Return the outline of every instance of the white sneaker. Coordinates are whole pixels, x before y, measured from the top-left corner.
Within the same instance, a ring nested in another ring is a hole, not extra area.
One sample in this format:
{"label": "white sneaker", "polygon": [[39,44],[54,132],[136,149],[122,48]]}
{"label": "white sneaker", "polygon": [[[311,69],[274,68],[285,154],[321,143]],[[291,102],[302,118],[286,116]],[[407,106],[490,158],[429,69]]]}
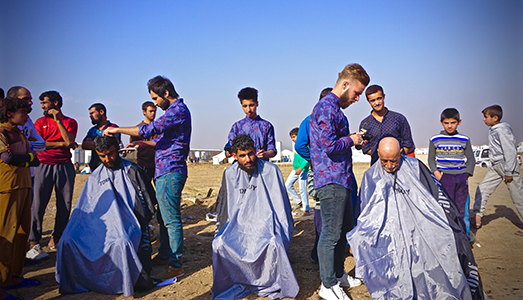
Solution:
{"label": "white sneaker", "polygon": [[322,284],[318,295],[322,298],[328,300],[351,300],[350,298],[340,286],[339,283],[334,286],[330,287],[332,288],[327,288]]}
{"label": "white sneaker", "polygon": [[341,287],[345,287],[350,288],[360,286],[362,282],[358,279],[352,277],[346,273],[344,273],[341,278],[337,278],[338,282]]}
{"label": "white sneaker", "polygon": [[38,244],[35,245],[35,246],[28,251],[27,250],[26,257],[27,259],[38,260],[43,259],[49,257],[49,254],[48,254],[42,250],[40,245]]}

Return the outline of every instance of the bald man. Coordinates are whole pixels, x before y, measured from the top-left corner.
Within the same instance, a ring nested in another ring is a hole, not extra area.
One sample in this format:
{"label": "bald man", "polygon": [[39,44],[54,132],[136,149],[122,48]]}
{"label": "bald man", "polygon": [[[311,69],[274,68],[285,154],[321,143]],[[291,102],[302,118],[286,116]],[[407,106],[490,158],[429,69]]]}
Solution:
{"label": "bald man", "polygon": [[466,233],[464,224],[454,203],[450,199],[437,180],[423,163],[417,159],[403,155],[399,141],[392,137],[385,137],[378,144],[379,163],[374,164],[365,172],[360,189],[361,211],[355,228],[347,234],[347,239],[352,248],[356,264],[356,277],[363,279],[373,299],[485,299],[478,271]]}

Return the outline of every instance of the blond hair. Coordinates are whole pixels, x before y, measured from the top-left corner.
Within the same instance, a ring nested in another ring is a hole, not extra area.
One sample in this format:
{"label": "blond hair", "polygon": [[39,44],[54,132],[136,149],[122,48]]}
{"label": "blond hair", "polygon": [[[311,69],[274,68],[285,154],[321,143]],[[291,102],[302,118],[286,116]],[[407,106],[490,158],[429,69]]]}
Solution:
{"label": "blond hair", "polygon": [[369,76],[362,66],[358,64],[348,64],[338,75],[338,83],[342,80],[356,80],[363,84],[364,86],[368,85],[370,81],[370,77]]}

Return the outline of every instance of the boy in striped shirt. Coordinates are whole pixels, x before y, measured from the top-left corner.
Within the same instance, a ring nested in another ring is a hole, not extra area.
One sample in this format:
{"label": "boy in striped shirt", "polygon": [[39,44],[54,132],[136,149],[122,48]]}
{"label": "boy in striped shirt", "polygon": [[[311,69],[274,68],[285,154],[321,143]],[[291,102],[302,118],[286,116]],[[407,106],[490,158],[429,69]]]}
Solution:
{"label": "boy in striped shirt", "polygon": [[461,123],[459,112],[454,108],[447,108],[442,112],[440,121],[444,130],[430,139],[428,163],[431,170],[459,209],[460,217],[464,218],[467,209],[466,205],[468,197],[468,177],[473,175],[475,163],[473,152],[469,137],[458,133],[457,128]]}

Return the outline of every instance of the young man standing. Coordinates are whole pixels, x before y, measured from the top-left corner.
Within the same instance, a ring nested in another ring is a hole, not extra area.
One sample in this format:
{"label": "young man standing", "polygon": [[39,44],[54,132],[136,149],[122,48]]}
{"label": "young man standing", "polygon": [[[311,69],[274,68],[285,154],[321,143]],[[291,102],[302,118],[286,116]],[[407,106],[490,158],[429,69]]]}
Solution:
{"label": "young man standing", "polygon": [[332,91],[319,101],[314,108],[310,120],[310,148],[312,169],[314,170],[314,186],[321,204],[322,229],[318,245],[318,255],[322,285],[318,296],[326,299],[349,299],[341,286],[350,287],[351,283],[343,267],[345,251],[335,251],[336,244],[346,242],[343,233],[351,229],[353,225],[351,198],[352,183],[354,179],[352,172],[352,157],[351,146],[360,145],[363,141],[361,133],[349,134],[349,123],[342,110],[358,101],[370,79],[365,70],[358,64],[346,65],[343,71],[339,73],[338,79]]}
{"label": "young man standing", "polygon": [[187,178],[187,168],[186,161],[189,150],[191,131],[191,118],[190,111],[176,92],[174,86],[170,80],[161,76],[156,76],[148,81],[148,89],[154,104],[166,112],[163,116],[151,123],[133,127],[111,127],[104,130],[104,135],[114,135],[120,133],[147,138],[157,135],[155,159],[156,165],[155,177],[156,181],[156,195],[163,220],[168,232],[170,248],[169,263],[162,272],[153,277],[164,280],[184,275],[184,271],[182,267],[183,241],[183,231],[180,206],[181,198],[181,193]]}
{"label": "young man standing", "polygon": [[[82,143],[82,149],[87,150],[92,150],[91,159],[89,165],[91,172],[95,170],[101,163],[101,161],[96,151],[94,151],[94,138],[101,135],[106,128],[111,127],[118,127],[118,125],[110,122],[107,118],[107,110],[105,106],[101,103],[94,103],[89,108],[89,113],[92,124],[94,125],[88,132]],[[115,136],[119,142],[120,146],[122,146],[120,134]]]}
{"label": "young man standing", "polygon": [[255,88],[247,87],[239,91],[238,96],[243,110],[246,115],[244,119],[240,120],[233,124],[228,136],[228,141],[224,148],[226,152],[227,157],[231,157],[230,149],[232,141],[238,134],[247,134],[252,138],[255,144],[256,157],[269,161],[270,158],[275,156],[277,152],[275,143],[274,132],[274,127],[270,122],[263,119],[257,114],[258,100],[258,92]]}
{"label": "young man standing", "polygon": [[42,226],[44,214],[54,187],[56,195],[57,208],[54,228],[51,239],[48,244],[49,248],[53,250],[58,242],[68,222],[71,211],[71,206],[74,187],[75,171],[71,159],[70,148],[76,148],[75,138],[78,126],[75,120],[63,115],[61,109],[63,101],[59,93],[55,91],[43,92],[39,97],[44,116],[36,120],[35,127],[38,133],[46,142],[46,151],[36,152],[41,164],[34,171],[35,175],[34,188],[34,200],[32,204],[32,214],[33,218],[31,232],[29,238],[32,248],[38,244],[42,236]]}
{"label": "young man standing", "polygon": [[[157,137],[156,136],[145,139],[140,137],[132,136],[130,138],[130,143],[128,147],[137,147],[137,164],[141,166],[145,169],[148,176],[151,181],[154,178],[155,168],[155,149],[156,143],[153,139]],[[142,112],[144,116],[144,120],[136,126],[144,125],[152,123],[155,119],[157,109],[152,101],[147,101],[142,104]]]}

